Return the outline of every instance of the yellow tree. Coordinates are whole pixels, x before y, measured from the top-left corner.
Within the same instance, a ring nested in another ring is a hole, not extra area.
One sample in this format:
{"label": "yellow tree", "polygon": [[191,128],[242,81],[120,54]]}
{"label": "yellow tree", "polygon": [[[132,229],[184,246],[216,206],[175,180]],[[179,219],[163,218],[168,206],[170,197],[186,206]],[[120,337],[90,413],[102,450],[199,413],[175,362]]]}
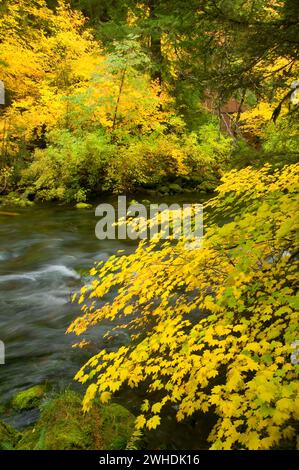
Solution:
{"label": "yellow tree", "polygon": [[[208,218],[203,247],[189,251],[183,238],[177,242],[158,240],[142,241],[134,253],[129,255],[118,254],[91,270],[92,283],[82,288],[78,301],[82,308],[82,315],[73,322],[67,331],[80,335],[103,320],[111,322],[111,331],[115,322],[124,327],[132,341],[112,350],[103,349],[89,360],[75,376],[80,383],[89,383],[83,403],[83,410],[88,411],[96,394],[104,402],[124,386],[145,388],[147,396],[136,420],[136,428],[154,429],[159,424],[166,406],[175,406],[177,419],[181,421],[197,412],[214,413],[218,419],[209,436],[211,449],[268,449],[286,445],[295,446],[299,414],[298,351],[294,350],[298,336],[298,298],[296,294],[298,262],[297,218],[298,165],[293,164],[274,171],[269,164],[260,169],[247,168],[226,174],[218,190],[218,195],[205,206],[213,213]],[[217,214],[229,218],[226,224],[217,225],[214,219]],[[106,294],[116,291],[112,301],[107,300]]]}
{"label": "yellow tree", "polygon": [[23,0],[13,1],[8,0],[4,6],[4,13],[1,18],[0,69],[1,78],[5,86],[7,98],[5,111],[2,117],[2,140],[6,139],[11,148],[6,151],[17,151],[20,144],[24,147],[28,141],[41,132],[41,125],[49,129],[66,118],[68,104],[63,98],[89,79],[94,71],[98,46],[93,40],[90,32],[84,28],[84,17],[79,13],[71,11],[64,1],[60,1],[55,12],[47,8],[45,1],[28,2]]}

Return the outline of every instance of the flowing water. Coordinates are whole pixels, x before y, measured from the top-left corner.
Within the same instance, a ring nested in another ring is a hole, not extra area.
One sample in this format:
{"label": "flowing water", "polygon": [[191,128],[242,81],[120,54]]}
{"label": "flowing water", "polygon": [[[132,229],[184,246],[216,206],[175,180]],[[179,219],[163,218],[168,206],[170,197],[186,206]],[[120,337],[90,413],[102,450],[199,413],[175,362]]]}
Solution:
{"label": "flowing water", "polygon": [[[70,302],[71,295],[79,289],[83,282],[88,281],[88,271],[95,261],[105,260],[119,249],[134,250],[135,242],[118,240],[98,240],[95,235],[96,218],[93,209],[84,211],[57,205],[37,205],[32,208],[20,209],[4,209],[17,211],[20,215],[12,216],[0,215],[0,338],[5,344],[5,365],[0,365],[0,404],[7,400],[16,392],[35,384],[49,382],[60,388],[70,384],[75,373],[88,357],[99,347],[114,347],[124,340],[123,333],[116,334],[108,345],[100,337],[107,330],[108,326],[105,322],[88,333],[93,345],[90,350],[85,351],[71,348],[74,341],[73,335],[65,335],[65,331],[70,323],[79,313],[78,307]],[[192,437],[198,424],[174,424],[171,417],[166,417],[165,424],[156,435],[157,442],[152,444],[159,447],[161,439],[169,446],[181,448],[198,448],[198,443]],[[36,415],[31,412],[11,417],[11,423],[21,428],[36,419]],[[132,410],[141,398],[131,391],[118,398]],[[174,202],[199,202],[195,196],[189,195],[188,199]],[[110,198],[107,202],[116,203],[116,199]],[[177,427],[175,432],[173,426]]]}

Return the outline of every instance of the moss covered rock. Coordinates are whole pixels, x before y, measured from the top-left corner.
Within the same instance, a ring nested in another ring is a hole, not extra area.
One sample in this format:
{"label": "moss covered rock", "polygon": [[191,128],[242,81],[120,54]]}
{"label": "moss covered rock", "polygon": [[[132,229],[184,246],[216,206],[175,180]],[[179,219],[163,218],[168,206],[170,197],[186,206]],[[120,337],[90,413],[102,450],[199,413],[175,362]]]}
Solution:
{"label": "moss covered rock", "polygon": [[126,448],[127,444],[131,437],[134,430],[135,418],[127,409],[120,405],[113,402],[112,404],[104,406],[99,405],[95,407],[95,412],[97,408],[100,412],[101,418],[101,430],[103,438],[103,449],[109,449],[114,450]]}
{"label": "moss covered rock", "polygon": [[92,205],[91,204],[80,202],[82,203],[78,203],[75,205],[76,209],[88,209],[92,208]]}
{"label": "moss covered rock", "polygon": [[0,450],[8,450],[13,449],[19,440],[21,436],[16,430],[2,421],[0,421]]}
{"label": "moss covered rock", "polygon": [[173,194],[182,192],[183,191],[182,187],[178,184],[176,183],[172,183],[170,184],[169,185],[169,192]]}
{"label": "moss covered rock", "polygon": [[165,186],[160,186],[158,189],[160,193],[164,195],[168,195],[169,193],[169,187],[164,185]]}
{"label": "moss covered rock", "polygon": [[12,192],[7,195],[3,196],[1,196],[0,200],[0,204],[4,206],[15,206],[23,208],[24,207],[29,207],[34,205],[34,202],[26,198],[15,192]]}
{"label": "moss covered rock", "polygon": [[40,417],[34,428],[26,431],[16,447],[19,449],[36,450],[40,449],[55,450],[67,450],[76,449],[80,450],[95,449],[125,449],[133,431],[135,417],[127,410],[123,407],[117,404],[111,404],[106,406],[96,403],[89,413],[83,415],[82,408],[82,397],[73,391],[65,391],[42,405]]}
{"label": "moss covered rock", "polygon": [[36,385],[18,393],[13,397],[12,402],[12,407],[16,410],[26,410],[38,407],[41,401],[45,394],[46,390],[46,385]]}

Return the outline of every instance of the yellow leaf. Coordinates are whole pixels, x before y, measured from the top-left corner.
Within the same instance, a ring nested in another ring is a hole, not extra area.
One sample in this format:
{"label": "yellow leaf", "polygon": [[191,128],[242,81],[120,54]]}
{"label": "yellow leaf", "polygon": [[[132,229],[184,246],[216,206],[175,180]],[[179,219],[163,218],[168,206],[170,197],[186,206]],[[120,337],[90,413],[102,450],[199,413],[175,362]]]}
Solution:
{"label": "yellow leaf", "polygon": [[154,416],[147,421],[147,428],[150,429],[155,429],[160,423],[160,417],[157,415]]}
{"label": "yellow leaf", "polygon": [[108,403],[111,397],[111,393],[106,391],[107,392],[103,392],[100,397],[100,401],[105,404],[106,403]]}
{"label": "yellow leaf", "polygon": [[137,417],[135,423],[137,429],[140,429],[144,427],[146,423],[146,420],[144,416],[145,415],[141,415]]}
{"label": "yellow leaf", "polygon": [[160,413],[162,407],[162,403],[155,403],[152,407],[152,412],[155,413]]}

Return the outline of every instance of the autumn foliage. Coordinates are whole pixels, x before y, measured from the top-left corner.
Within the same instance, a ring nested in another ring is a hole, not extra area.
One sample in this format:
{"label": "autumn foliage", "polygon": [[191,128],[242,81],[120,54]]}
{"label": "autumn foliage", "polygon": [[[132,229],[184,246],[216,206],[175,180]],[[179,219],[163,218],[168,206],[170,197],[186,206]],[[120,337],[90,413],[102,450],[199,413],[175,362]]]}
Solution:
{"label": "autumn foliage", "polygon": [[[180,421],[197,412],[214,413],[218,419],[209,436],[211,449],[269,449],[295,440],[298,421],[298,366],[291,358],[298,327],[296,285],[298,264],[296,258],[298,247],[296,239],[297,216],[298,165],[290,165],[275,171],[268,164],[259,170],[248,168],[226,174],[218,190],[218,195],[206,205],[207,225],[202,249],[187,250],[183,239],[176,243],[168,241],[161,245],[161,241],[141,242],[134,254],[113,256],[103,265],[92,268],[93,283],[82,288],[78,304],[83,304],[81,316],[73,322],[68,331],[79,335],[102,320],[114,322],[126,329],[132,341],[113,351],[102,350],[88,361],[75,377],[82,383],[89,383],[83,404],[86,411],[91,407],[94,396],[99,394],[102,401],[106,402],[122,387],[145,387],[148,399],[142,405],[135,427],[153,429],[163,420],[163,408],[170,404],[177,409],[176,417]],[[229,219],[220,226],[212,220],[218,214]],[[112,302],[105,301],[106,294],[116,292]]]}
{"label": "autumn foliage", "polygon": [[127,341],[117,348],[102,348],[77,372],[76,379],[87,386],[82,408],[88,413],[97,395],[104,404],[126,387],[142,390],[146,397],[136,419],[136,433],[155,430],[167,413],[172,413],[179,422],[204,414],[211,426],[207,445],[212,449],[254,449],[295,448],[298,425],[298,298],[296,294],[298,275],[298,129],[299,92],[298,39],[298,5],[296,0],[210,0],[191,2],[176,0],[113,1],[77,0],[2,0],[0,4],[0,79],[5,88],[5,103],[0,105],[0,193],[4,200],[10,192],[20,200],[78,203],[94,199],[106,193],[129,193],[146,190],[149,198],[168,194],[171,183],[181,194],[196,192],[195,199],[212,197],[204,208],[205,234],[202,248],[188,249],[184,238],[141,240],[134,252],[116,254],[90,271],[91,280],[74,297],[81,309],[81,315],[71,323],[68,332],[81,336],[79,345],[86,345],[85,331],[102,322],[110,324],[109,339],[121,328],[127,333]]}

